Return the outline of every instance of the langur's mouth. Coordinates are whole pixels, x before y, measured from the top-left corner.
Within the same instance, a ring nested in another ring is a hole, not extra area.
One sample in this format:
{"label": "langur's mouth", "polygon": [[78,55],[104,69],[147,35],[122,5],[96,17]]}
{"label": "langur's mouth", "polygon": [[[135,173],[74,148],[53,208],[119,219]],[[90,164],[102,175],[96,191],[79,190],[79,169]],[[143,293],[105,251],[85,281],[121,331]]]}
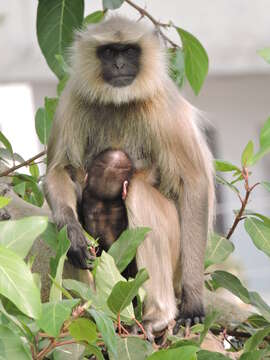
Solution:
{"label": "langur's mouth", "polygon": [[111,78],[109,82],[113,87],[124,87],[129,85],[134,81],[135,77],[131,75],[119,75]]}

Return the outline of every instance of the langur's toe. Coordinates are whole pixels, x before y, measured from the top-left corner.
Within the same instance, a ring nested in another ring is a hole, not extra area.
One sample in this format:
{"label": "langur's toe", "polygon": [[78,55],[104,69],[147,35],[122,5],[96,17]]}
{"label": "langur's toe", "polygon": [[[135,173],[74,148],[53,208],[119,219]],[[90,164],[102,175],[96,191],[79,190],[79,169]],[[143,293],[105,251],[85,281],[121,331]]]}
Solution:
{"label": "langur's toe", "polygon": [[182,316],[182,314],[180,314],[180,317],[176,319],[176,323],[173,329],[173,334],[176,335],[179,331],[181,326],[183,326],[186,328],[188,328],[194,325],[201,323],[203,323],[205,318],[203,313],[202,317],[201,315],[190,316],[188,317]]}

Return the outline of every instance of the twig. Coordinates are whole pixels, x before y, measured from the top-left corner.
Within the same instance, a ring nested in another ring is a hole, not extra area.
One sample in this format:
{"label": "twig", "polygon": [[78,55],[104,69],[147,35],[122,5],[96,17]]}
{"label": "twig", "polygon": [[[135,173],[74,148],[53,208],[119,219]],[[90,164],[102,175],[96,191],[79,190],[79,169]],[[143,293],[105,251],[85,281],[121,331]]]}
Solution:
{"label": "twig", "polygon": [[234,220],[233,224],[228,233],[226,237],[227,239],[231,239],[230,238],[234,232],[239,222],[245,218],[243,215],[249,199],[250,194],[257,185],[259,185],[259,183],[257,183],[250,187],[249,184],[248,178],[249,174],[248,173],[248,169],[245,167],[243,167],[242,171],[242,175],[244,179],[245,183],[245,187],[246,193],[244,198],[243,200],[239,194],[237,194],[241,203],[241,207]]}
{"label": "twig", "polygon": [[20,168],[26,166],[30,165],[33,161],[45,155],[47,151],[45,150],[44,150],[26,161],[22,163],[12,167],[1,173],[0,172],[0,177],[2,177],[6,176]]}
{"label": "twig", "polygon": [[77,343],[77,341],[75,340],[67,340],[59,342],[56,341],[52,339],[49,345],[46,347],[37,355],[36,360],[40,360],[44,359],[47,354],[57,347],[58,347],[71,344]]}
{"label": "twig", "polygon": [[118,330],[118,334],[121,335],[121,324],[120,315],[120,311],[117,316]]}
{"label": "twig", "polygon": [[179,48],[180,46],[174,42],[163,33],[160,28],[162,27],[165,28],[173,26],[169,23],[162,23],[158,21],[148,12],[143,8],[134,3],[130,0],[126,0],[124,1],[130,5],[130,6],[134,8],[141,14],[141,18],[146,17],[154,24],[158,31],[165,41],[169,43],[174,47],[177,48],[175,47]]}
{"label": "twig", "polygon": [[[227,341],[230,346],[236,351],[238,351],[238,350],[234,345],[228,338],[227,330],[225,327],[222,333],[224,340]],[[231,336],[230,334],[229,336]]]}
{"label": "twig", "polygon": [[121,323],[120,325],[121,329],[122,329],[125,334],[125,335],[129,335],[129,333]]}
{"label": "twig", "polygon": [[144,328],[140,322],[135,318],[133,318],[133,319],[138,326],[141,330],[144,336],[144,339],[147,339],[147,335]]}

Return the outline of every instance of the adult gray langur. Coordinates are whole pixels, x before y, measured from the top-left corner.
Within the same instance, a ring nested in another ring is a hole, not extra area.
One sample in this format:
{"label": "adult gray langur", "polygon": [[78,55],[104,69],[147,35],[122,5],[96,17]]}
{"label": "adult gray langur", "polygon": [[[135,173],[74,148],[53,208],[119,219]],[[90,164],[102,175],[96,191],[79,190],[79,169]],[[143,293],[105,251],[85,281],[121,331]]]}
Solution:
{"label": "adult gray langur", "polygon": [[[115,16],[77,33],[72,49],[70,78],[61,96],[54,121],[48,146],[48,166],[45,184],[46,195],[58,227],[66,225],[71,243],[68,258],[76,267],[87,268],[88,248],[77,214],[78,192],[68,170],[71,166],[76,171],[87,167],[97,155],[108,148],[122,150],[129,156],[138,174],[131,179],[125,204],[127,209],[128,227],[149,226],[152,230],[137,251],[136,260],[138,269],[146,267],[150,278],[144,285],[147,295],[144,303],[143,322],[149,334],[164,329],[174,319],[187,324],[201,321],[204,316],[203,296],[204,278],[204,258],[208,232],[212,224],[214,201],[213,171],[211,154],[197,124],[197,112],[180,94],[168,73],[166,51],[155,32],[142,23]],[[157,175],[156,181],[152,182],[147,175],[154,168]]]}

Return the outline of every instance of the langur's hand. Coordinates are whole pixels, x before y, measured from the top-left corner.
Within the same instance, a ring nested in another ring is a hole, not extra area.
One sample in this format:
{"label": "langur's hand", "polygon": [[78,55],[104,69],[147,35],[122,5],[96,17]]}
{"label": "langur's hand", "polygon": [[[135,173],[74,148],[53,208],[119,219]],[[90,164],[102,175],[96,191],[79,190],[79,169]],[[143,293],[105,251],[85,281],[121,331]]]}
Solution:
{"label": "langur's hand", "polygon": [[76,222],[72,223],[67,225],[67,229],[68,235],[71,245],[69,249],[67,254],[69,262],[74,266],[78,268],[85,269],[92,269],[91,263],[95,258],[89,251],[89,245],[83,232],[83,230],[80,224]]}
{"label": "langur's hand", "polygon": [[122,200],[125,200],[127,196],[128,184],[129,183],[126,179],[126,181],[124,181],[122,191]]}

